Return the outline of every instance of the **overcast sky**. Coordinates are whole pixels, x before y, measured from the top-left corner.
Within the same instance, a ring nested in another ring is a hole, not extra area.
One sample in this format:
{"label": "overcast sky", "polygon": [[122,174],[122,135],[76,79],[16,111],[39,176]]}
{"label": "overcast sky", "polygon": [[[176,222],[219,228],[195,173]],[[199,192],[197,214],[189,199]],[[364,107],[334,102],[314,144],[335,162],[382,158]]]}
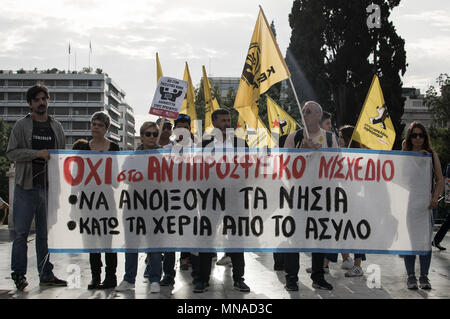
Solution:
{"label": "overcast sky", "polygon": [[[262,6],[269,21],[274,20],[277,32],[277,40],[282,53],[286,52],[291,32],[288,21],[292,0],[229,0],[225,1],[211,0],[174,0],[170,1],[154,0],[42,0],[38,1],[16,0],[1,0],[2,8],[0,16],[0,69],[4,70],[57,68],[68,70],[68,46],[70,40],[72,51],[69,69],[75,69],[75,54],[77,70],[88,66],[89,40],[92,44],[91,67],[103,69],[126,93],[126,100],[134,109],[138,129],[142,121],[150,119],[148,111],[156,85],[155,53],[158,52],[164,75],[179,78],[183,77],[185,60],[188,62],[194,85],[198,86],[201,76],[201,66],[205,65],[209,75],[217,76],[240,77],[245,57],[258,12],[258,5]],[[450,0],[403,0],[401,6],[396,8],[391,16],[397,31],[406,40],[407,61],[409,66],[403,79],[404,85],[418,87],[424,93],[428,85],[435,85],[435,80],[440,73],[450,73]]]}

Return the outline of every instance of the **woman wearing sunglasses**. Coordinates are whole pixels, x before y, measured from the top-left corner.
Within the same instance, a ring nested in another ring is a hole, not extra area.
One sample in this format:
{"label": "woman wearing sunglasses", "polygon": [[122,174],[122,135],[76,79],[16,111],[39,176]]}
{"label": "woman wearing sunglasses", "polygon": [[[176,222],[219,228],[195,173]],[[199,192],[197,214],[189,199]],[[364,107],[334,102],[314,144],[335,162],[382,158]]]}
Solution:
{"label": "woman wearing sunglasses", "polygon": [[[428,134],[424,126],[420,122],[414,121],[410,125],[407,131],[405,140],[402,146],[402,151],[407,151],[420,152],[426,154],[432,153],[433,172],[432,189],[431,188],[432,197],[428,207],[429,210],[436,209],[438,202],[438,196],[442,193],[444,184],[441,166],[437,153],[433,151]],[[419,280],[420,288],[425,289],[431,289],[431,285],[428,278],[428,273],[431,261],[431,250],[428,254],[419,256],[420,266],[420,275]],[[407,255],[403,257],[408,276],[407,285],[408,289],[417,289],[418,287],[415,275],[415,255]]]}
{"label": "woman wearing sunglasses", "polygon": [[[150,293],[160,293],[160,283],[162,272],[162,257],[160,252],[149,252],[146,261],[147,266],[144,275],[144,277],[148,278],[150,283]],[[135,281],[137,273],[138,261],[138,253],[125,253],[125,274],[123,280],[115,290],[121,292],[134,289],[135,287]],[[157,140],[159,132],[159,127],[155,122],[147,121],[142,124],[140,128],[141,146],[137,149],[142,150],[151,150],[160,148],[161,146],[157,144]]]}

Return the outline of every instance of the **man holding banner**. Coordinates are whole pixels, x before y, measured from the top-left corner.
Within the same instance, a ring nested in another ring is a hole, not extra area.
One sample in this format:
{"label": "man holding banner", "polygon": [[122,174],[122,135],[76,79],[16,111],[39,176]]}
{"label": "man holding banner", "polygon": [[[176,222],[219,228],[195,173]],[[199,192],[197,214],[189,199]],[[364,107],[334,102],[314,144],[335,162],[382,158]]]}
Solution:
{"label": "man holding banner", "polygon": [[[338,148],[337,140],[333,133],[327,132],[320,127],[320,123],[323,113],[321,106],[317,102],[309,101],[304,104],[303,113],[309,138],[303,138],[304,134],[302,129],[290,134],[287,138],[284,147],[287,148],[322,148],[327,147]],[[299,253],[286,253],[284,262],[286,274],[286,290],[291,291],[298,291],[298,287],[297,283],[298,279],[299,263]],[[325,254],[321,253],[312,253],[312,269],[311,278],[313,281],[313,287],[319,289],[333,290],[333,286],[326,281],[324,277],[324,271],[323,267]]]}
{"label": "man holding banner", "polygon": [[47,163],[50,158],[49,149],[65,149],[65,143],[64,131],[61,124],[48,115],[48,108],[50,97],[47,86],[39,84],[27,89],[26,98],[32,112],[15,123],[11,132],[6,153],[9,160],[15,162],[15,183],[13,209],[14,213],[14,229],[15,235],[13,243],[11,261],[12,277],[18,290],[23,290],[28,284],[25,275],[27,271],[27,241],[33,217],[36,223],[36,246],[37,264],[41,286],[67,286],[67,282],[59,279],[53,274],[53,265],[49,259],[47,236],[47,200],[49,183],[48,182],[48,168]]}
{"label": "man holding banner", "polygon": [[[231,127],[231,120],[229,112],[223,109],[219,109],[212,113],[212,122],[215,131],[220,130],[221,140],[219,136],[214,136],[210,139],[202,140],[202,148],[213,148],[217,150],[244,147],[242,146],[248,147],[246,142],[236,137],[231,138],[231,135],[227,133]],[[199,253],[198,256],[193,257],[193,269],[195,285],[194,292],[197,293],[201,293],[207,290],[211,268],[212,253]],[[244,283],[244,278],[243,278],[245,266],[244,253],[241,252],[226,253],[231,259],[232,263],[233,273],[234,289],[243,292],[249,292],[250,288]]]}

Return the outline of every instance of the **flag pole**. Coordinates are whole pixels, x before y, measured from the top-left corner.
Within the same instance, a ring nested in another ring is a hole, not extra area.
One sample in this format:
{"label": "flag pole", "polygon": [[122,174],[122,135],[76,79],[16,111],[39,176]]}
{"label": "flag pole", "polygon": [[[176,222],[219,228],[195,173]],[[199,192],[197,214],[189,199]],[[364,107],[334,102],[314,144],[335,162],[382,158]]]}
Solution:
{"label": "flag pole", "polygon": [[90,67],[91,55],[92,52],[91,42],[91,40],[89,43],[89,57],[88,61],[89,73],[91,69]]}
{"label": "flag pole", "polygon": [[160,117],[161,121],[160,122],[158,135],[157,139],[156,144],[157,145],[159,146],[160,138],[162,133],[163,127],[165,123],[166,119],[165,117]]}
{"label": "flag pole", "polygon": [[[289,81],[293,90],[296,101],[299,108],[300,113],[305,133],[306,131],[306,138],[309,138],[309,136],[301,108],[296,92],[296,91],[292,82],[291,76],[289,76]],[[265,24],[268,26],[269,32],[275,44],[276,44],[276,41],[272,32],[271,28],[270,28],[267,20],[261,5],[259,5]],[[282,62],[287,70],[289,70],[283,57],[277,44],[276,46],[275,46],[280,57]]]}
{"label": "flag pole", "polygon": [[70,43],[69,41],[68,54],[68,73],[70,73],[70,56],[71,52]]}
{"label": "flag pole", "polygon": [[304,130],[306,134],[306,138],[309,138],[309,135],[305,122],[302,110],[299,102],[295,88],[292,81],[291,77],[289,77],[289,81],[291,85],[294,95],[295,99],[299,109],[302,121],[303,127],[304,125]]}

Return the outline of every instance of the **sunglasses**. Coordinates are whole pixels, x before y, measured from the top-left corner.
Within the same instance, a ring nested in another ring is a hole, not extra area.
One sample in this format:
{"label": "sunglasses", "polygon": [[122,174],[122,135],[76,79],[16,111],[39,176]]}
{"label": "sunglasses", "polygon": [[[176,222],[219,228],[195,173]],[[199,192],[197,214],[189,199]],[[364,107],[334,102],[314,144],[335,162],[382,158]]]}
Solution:
{"label": "sunglasses", "polygon": [[171,130],[172,128],[172,124],[168,123],[163,125],[163,130]]}
{"label": "sunglasses", "polygon": [[158,132],[146,132],[143,134],[147,137],[148,137],[152,136],[156,138],[158,136]]}
{"label": "sunglasses", "polygon": [[185,114],[179,114],[178,118],[177,119],[177,120],[182,119],[190,120],[190,116],[189,116]]}
{"label": "sunglasses", "polygon": [[417,138],[424,138],[425,136],[424,134],[420,133],[411,133],[410,137],[414,139]]}

